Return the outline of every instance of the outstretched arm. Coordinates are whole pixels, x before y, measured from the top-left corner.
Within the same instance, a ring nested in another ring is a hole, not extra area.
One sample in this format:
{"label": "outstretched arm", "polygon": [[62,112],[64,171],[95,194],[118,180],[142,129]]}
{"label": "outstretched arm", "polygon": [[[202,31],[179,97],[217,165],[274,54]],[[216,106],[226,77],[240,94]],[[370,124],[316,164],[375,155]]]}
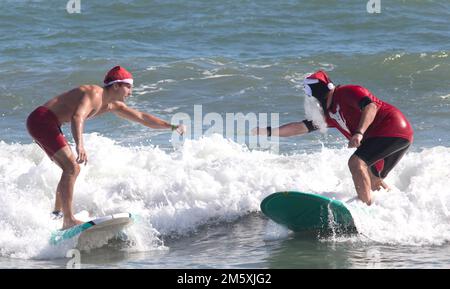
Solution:
{"label": "outstretched arm", "polygon": [[179,125],[175,126],[157,117],[134,109],[129,107],[125,103],[117,102],[113,104],[111,109],[116,115],[134,122],[137,122],[148,127],[156,129],[172,129],[172,130],[176,129],[178,133],[183,134],[185,130],[183,125]]}
{"label": "outstretched arm", "polygon": [[76,146],[76,150],[78,155],[77,160],[78,163],[83,163],[87,164],[87,154],[84,148],[84,143],[82,133],[83,135],[84,123],[89,114],[92,110],[92,106],[91,99],[87,94],[81,100],[73,115],[71,119],[71,129],[72,133]]}
{"label": "outstretched arm", "polygon": [[370,103],[363,108],[361,118],[357,129],[352,137],[349,142],[348,147],[351,148],[359,147],[363,138],[363,135],[374,120],[377,113],[378,109],[377,105],[374,103]]}
{"label": "outstretched arm", "polygon": [[258,127],[253,129],[252,132],[255,135],[265,135],[274,136],[287,137],[297,135],[302,135],[311,131],[316,130],[310,121],[305,120],[301,122],[294,122],[283,125],[278,128],[269,128],[271,127],[263,128]]}

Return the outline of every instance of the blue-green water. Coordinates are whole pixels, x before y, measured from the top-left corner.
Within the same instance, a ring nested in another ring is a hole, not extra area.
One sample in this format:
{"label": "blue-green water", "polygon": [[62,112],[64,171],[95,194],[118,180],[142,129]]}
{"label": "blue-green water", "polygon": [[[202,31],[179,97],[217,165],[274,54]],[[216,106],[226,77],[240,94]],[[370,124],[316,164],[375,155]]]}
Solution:
{"label": "blue-green water", "polygon": [[[8,1],[1,1],[0,19],[0,203],[0,267],[42,267],[65,266],[64,251],[52,252],[46,245],[50,222],[48,218],[60,172],[32,142],[23,123],[30,112],[51,97],[83,83],[101,84],[106,71],[114,65],[123,65],[135,75],[135,89],[129,105],[168,120],[177,113],[185,113],[194,119],[194,105],[202,105],[203,114],[216,113],[225,118],[226,113],[278,113],[280,124],[303,119],[303,93],[299,85],[306,74],[319,69],[326,69],[336,84],[362,84],[380,98],[400,108],[411,122],[415,131],[415,143],[387,180],[394,188],[393,192],[379,192],[368,214],[360,203],[350,208],[359,220],[359,228],[368,238],[313,240],[285,234],[278,238],[273,227],[259,213],[259,203],[267,194],[282,190],[336,192],[336,199],[346,200],[356,195],[346,163],[353,150],[345,149],[346,141],[335,131],[329,130],[326,136],[318,134],[281,139],[280,154],[248,149],[216,135],[187,141],[181,148],[173,149],[170,132],[152,130],[109,115],[86,122],[86,146],[90,159],[89,165],[83,168],[75,189],[75,211],[88,210],[94,215],[125,211],[138,212],[144,219],[130,234],[137,242],[124,253],[113,246],[83,254],[87,267],[116,267],[237,268],[324,267],[328,268],[379,267],[448,267],[448,242],[450,238],[450,146],[450,84],[447,78],[450,73],[450,3],[445,1],[381,1],[381,14],[369,14],[366,9],[367,1],[89,1],[81,1],[81,13],[68,14],[65,1]],[[64,131],[71,142],[70,128],[63,127]]]}

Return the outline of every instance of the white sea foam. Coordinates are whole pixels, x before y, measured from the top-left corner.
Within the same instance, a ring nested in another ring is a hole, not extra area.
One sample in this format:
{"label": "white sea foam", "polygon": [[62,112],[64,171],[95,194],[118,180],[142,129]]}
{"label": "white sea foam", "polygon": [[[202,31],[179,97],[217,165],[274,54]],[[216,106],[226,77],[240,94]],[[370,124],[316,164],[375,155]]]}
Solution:
{"label": "white sea foam", "polygon": [[[294,190],[324,194],[346,202],[355,196],[353,185],[347,165],[347,161],[353,151],[349,149],[323,149],[312,154],[300,153],[287,156],[258,151],[250,151],[245,147],[216,135],[196,140],[189,140],[177,151],[167,152],[155,147],[124,147],[107,138],[94,134],[84,136],[90,159],[87,166],[83,166],[75,188],[74,207],[76,212],[87,210],[94,216],[127,211],[140,215],[140,221],[129,230],[137,251],[163,248],[161,236],[174,236],[194,232],[199,226],[210,223],[235,221],[240,217],[260,210],[259,206],[262,199],[273,192],[287,190]],[[393,188],[390,192],[383,191],[374,193],[375,201],[370,208],[359,201],[352,202],[348,205],[355,219],[358,230],[370,238],[385,243],[416,245],[444,243],[450,241],[450,147],[436,147],[408,153],[386,180]],[[7,144],[0,141],[0,256],[19,258],[51,258],[64,256],[67,248],[56,250],[48,245],[49,234],[57,225],[48,217],[54,203],[54,192],[61,172],[35,144]]]}

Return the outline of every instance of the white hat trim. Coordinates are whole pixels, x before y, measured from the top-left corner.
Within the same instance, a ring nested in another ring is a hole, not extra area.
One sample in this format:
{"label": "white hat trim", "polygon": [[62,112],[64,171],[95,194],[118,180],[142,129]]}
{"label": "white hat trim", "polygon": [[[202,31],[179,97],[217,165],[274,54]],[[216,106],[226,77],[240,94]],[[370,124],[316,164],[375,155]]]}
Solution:
{"label": "white hat trim", "polygon": [[317,79],[313,79],[305,78],[304,81],[305,84],[314,84],[319,83],[319,80]]}
{"label": "white hat trim", "polygon": [[110,82],[104,85],[107,86],[108,86],[115,83],[127,83],[131,85],[133,85],[133,79],[123,79],[119,80],[115,80]]}

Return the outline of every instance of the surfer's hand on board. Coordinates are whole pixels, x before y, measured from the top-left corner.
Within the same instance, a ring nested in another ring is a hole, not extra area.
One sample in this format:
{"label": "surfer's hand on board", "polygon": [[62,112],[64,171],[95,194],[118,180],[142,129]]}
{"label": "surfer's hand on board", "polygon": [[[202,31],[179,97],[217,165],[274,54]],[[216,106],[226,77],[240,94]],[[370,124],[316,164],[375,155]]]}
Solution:
{"label": "surfer's hand on board", "polygon": [[81,145],[82,146],[77,146],[76,149],[78,156],[76,160],[79,164],[83,163],[87,164],[88,158],[87,159],[87,154],[83,146]]}

